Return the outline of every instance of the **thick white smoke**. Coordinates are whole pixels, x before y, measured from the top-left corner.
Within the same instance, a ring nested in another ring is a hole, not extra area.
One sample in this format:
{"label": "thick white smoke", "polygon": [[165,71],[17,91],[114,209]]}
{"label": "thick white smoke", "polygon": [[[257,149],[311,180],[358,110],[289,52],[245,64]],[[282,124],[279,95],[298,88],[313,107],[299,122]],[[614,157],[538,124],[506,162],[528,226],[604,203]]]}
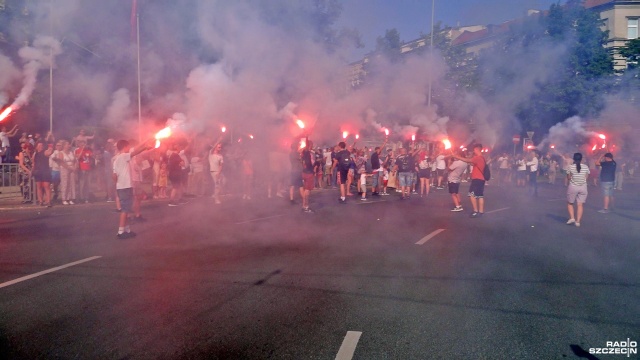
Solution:
{"label": "thick white smoke", "polygon": [[35,88],[37,79],[38,72],[42,69],[54,66],[55,57],[61,53],[62,49],[59,41],[53,37],[47,36],[37,36],[32,46],[26,46],[20,49],[18,53],[24,63],[23,70],[23,76],[24,84],[18,95],[14,101],[11,107],[20,107],[28,103],[31,96]]}

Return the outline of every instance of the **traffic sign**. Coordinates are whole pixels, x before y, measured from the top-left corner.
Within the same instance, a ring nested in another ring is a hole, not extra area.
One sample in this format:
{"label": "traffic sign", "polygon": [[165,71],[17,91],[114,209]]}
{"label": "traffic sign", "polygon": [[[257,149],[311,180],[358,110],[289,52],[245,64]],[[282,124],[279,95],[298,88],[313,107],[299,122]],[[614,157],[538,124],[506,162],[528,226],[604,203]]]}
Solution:
{"label": "traffic sign", "polygon": [[515,144],[518,144],[520,141],[520,135],[514,135],[512,141],[513,139],[513,143]]}

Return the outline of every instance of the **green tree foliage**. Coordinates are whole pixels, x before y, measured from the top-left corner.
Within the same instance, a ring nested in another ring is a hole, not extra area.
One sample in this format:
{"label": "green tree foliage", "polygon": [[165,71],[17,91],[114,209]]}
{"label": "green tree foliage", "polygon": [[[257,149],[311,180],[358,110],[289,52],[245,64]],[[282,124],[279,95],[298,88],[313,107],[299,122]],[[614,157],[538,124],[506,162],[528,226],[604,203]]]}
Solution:
{"label": "green tree foliage", "polygon": [[[553,125],[575,115],[586,116],[596,115],[604,106],[604,97],[610,90],[612,84],[613,62],[611,54],[604,48],[608,34],[600,29],[602,25],[597,13],[584,8],[579,0],[570,0],[564,5],[552,5],[547,16],[536,20],[531,20],[512,30],[512,32],[502,44],[506,56],[513,54],[527,54],[527,50],[544,51],[546,47],[567,47],[566,56],[558,63],[553,75],[543,82],[537,84],[538,89],[529,100],[518,105],[517,116],[524,128],[533,129],[540,133],[544,133]],[[504,74],[507,81],[509,76],[518,77],[518,73]],[[511,60],[527,62],[526,58],[519,57]]]}
{"label": "green tree foliage", "polygon": [[376,42],[376,46],[375,51],[381,54],[387,58],[390,62],[395,63],[399,62],[402,56],[401,49],[402,43],[400,39],[400,35],[397,29],[393,28],[385,31],[385,35],[382,37],[377,37]]}
{"label": "green tree foliage", "polygon": [[634,39],[629,41],[628,41],[625,47],[619,50],[620,55],[624,57],[627,61],[627,69],[637,69],[640,65],[640,39]]}

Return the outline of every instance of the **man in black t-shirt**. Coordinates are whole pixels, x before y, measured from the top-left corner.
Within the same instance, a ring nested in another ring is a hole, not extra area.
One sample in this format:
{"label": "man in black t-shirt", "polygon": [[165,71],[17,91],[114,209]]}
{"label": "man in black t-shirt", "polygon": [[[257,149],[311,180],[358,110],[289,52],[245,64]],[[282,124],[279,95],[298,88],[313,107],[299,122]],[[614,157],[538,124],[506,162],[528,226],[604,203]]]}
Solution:
{"label": "man in black t-shirt", "polygon": [[598,211],[600,213],[606,213],[610,212],[610,205],[613,205],[613,194],[615,179],[615,175],[617,164],[613,159],[613,155],[610,153],[606,153],[594,164],[601,167],[600,176],[600,182],[604,197],[604,208]]}
{"label": "man in black t-shirt", "polygon": [[302,199],[302,208],[303,212],[308,213],[314,213],[309,207],[309,199],[310,191],[314,189],[315,177],[314,170],[315,158],[314,153],[310,150],[312,147],[312,143],[310,140],[306,140],[306,146],[301,149],[301,158],[302,170],[301,174],[303,182],[303,186],[300,187],[300,192]]}
{"label": "man in black t-shirt", "polygon": [[340,190],[341,196],[339,200],[341,204],[346,204],[346,192],[347,190],[346,185],[350,163],[350,152],[346,148],[346,143],[341,141],[338,145],[338,151],[335,156],[332,169],[337,169],[338,174],[337,175],[340,180]]}
{"label": "man in black t-shirt", "polygon": [[380,147],[376,147],[371,157],[371,165],[373,174],[372,179],[372,196],[379,196],[379,185],[382,181],[383,173],[382,165],[380,161],[380,156],[382,149],[387,143],[387,138],[384,142]]}

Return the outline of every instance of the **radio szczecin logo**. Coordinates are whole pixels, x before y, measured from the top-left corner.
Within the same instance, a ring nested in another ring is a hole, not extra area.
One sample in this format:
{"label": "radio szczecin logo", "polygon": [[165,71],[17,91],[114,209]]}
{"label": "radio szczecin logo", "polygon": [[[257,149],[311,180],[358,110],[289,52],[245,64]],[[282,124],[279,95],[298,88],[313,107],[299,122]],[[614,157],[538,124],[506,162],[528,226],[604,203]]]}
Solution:
{"label": "radio szczecin logo", "polygon": [[606,341],[605,347],[593,348],[589,348],[589,354],[598,354],[621,355],[626,355],[626,357],[630,357],[632,355],[638,354],[637,341],[631,341],[628,337],[625,341]]}

